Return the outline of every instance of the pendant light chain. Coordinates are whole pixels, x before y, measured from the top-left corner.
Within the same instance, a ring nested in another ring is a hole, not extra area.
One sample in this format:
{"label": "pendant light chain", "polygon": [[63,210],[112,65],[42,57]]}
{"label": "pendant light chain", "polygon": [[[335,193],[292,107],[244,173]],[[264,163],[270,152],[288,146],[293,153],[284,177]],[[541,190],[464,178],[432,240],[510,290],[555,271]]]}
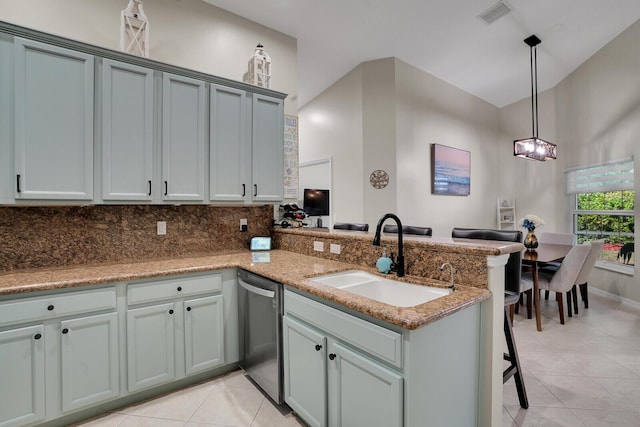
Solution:
{"label": "pendant light chain", "polygon": [[535,88],[535,131],[534,135],[537,139],[539,135],[539,130],[538,107],[538,85],[537,62],[537,45],[532,48],[533,52],[533,56],[535,76],[535,84],[534,82]]}
{"label": "pendant light chain", "polygon": [[530,63],[531,85],[531,105],[532,137],[514,140],[514,156],[525,158],[531,160],[543,161],[557,159],[557,145],[539,138],[538,98],[537,50],[537,46],[541,41],[536,35],[532,35],[523,41],[530,47]]}

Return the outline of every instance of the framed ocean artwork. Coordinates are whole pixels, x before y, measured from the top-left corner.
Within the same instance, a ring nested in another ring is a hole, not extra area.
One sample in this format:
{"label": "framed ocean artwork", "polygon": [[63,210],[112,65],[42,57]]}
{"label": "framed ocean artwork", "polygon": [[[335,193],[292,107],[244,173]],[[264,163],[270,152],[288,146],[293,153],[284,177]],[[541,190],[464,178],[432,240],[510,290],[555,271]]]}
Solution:
{"label": "framed ocean artwork", "polygon": [[438,144],[431,144],[431,184],[432,194],[462,196],[468,196],[470,193],[470,152],[463,150]]}

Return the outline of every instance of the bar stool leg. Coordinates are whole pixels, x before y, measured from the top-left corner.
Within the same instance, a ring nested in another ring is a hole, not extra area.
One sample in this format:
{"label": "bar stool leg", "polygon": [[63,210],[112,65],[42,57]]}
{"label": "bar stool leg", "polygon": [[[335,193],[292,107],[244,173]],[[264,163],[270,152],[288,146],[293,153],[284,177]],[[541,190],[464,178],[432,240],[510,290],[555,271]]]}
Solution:
{"label": "bar stool leg", "polygon": [[507,308],[505,306],[504,329],[508,352],[504,354],[504,359],[510,363],[509,367],[503,372],[503,384],[513,376],[515,380],[520,406],[525,409],[529,408],[528,400],[524,383],[519,359],[513,335],[512,326]]}

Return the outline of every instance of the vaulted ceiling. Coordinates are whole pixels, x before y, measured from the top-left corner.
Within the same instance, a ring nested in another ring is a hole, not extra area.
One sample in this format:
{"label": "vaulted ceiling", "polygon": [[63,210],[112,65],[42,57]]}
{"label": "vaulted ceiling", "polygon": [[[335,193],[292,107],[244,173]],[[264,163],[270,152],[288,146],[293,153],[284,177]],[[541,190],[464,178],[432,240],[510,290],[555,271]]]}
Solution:
{"label": "vaulted ceiling", "polygon": [[510,11],[489,25],[478,16],[496,4],[494,0],[203,0],[211,4],[296,38],[298,42],[298,108],[304,105],[357,65],[366,61],[389,57],[396,57],[500,108],[530,95],[529,48],[522,40],[535,33],[543,42],[537,47],[539,92],[553,87],[601,48],[640,18],[640,0],[503,0]]}

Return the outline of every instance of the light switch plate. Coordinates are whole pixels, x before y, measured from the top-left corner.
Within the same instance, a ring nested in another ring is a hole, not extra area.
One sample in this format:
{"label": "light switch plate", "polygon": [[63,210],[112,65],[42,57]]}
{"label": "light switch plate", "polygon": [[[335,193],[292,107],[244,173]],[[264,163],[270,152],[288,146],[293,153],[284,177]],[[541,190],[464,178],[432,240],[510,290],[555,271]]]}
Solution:
{"label": "light switch plate", "polygon": [[313,247],[314,249],[314,251],[323,252],[324,250],[324,242],[320,241],[314,241]]}
{"label": "light switch plate", "polygon": [[158,221],[157,224],[157,235],[166,235],[166,221]]}
{"label": "light switch plate", "polygon": [[341,252],[341,246],[338,244],[330,244],[330,252],[334,254],[340,254]]}

